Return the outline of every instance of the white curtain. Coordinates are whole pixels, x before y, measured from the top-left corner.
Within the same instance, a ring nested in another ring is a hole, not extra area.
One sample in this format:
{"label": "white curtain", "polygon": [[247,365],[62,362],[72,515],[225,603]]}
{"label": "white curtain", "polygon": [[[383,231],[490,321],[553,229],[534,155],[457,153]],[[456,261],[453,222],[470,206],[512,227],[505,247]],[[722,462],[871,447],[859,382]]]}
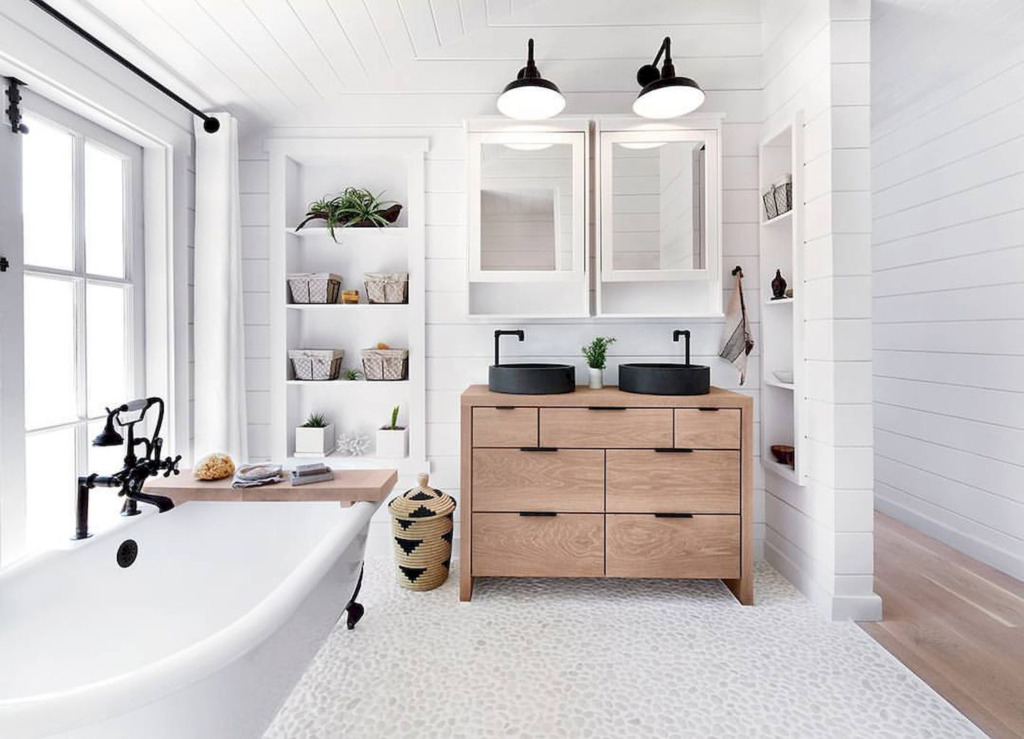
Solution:
{"label": "white curtain", "polygon": [[228,452],[237,463],[247,461],[247,439],[242,269],[237,121],[226,113],[215,113],[222,125],[216,134],[205,133],[200,119],[195,120],[196,149],[194,303],[194,453],[197,458],[212,452]]}

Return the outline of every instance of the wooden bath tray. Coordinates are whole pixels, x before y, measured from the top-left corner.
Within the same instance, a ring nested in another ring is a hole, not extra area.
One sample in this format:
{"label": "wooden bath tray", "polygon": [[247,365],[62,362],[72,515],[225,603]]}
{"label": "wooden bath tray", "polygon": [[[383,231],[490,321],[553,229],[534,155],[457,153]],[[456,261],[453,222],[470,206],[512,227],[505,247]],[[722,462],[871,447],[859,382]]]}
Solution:
{"label": "wooden bath tray", "polygon": [[150,478],[146,483],[143,490],[171,498],[176,506],[191,500],[204,501],[236,501],[243,502],[266,501],[337,501],[343,503],[362,501],[380,502],[384,500],[393,489],[398,479],[398,471],[393,469],[335,470],[333,480],[294,487],[286,480],[272,485],[242,489],[231,488],[231,478],[215,481],[201,481],[194,478],[190,469],[184,469],[179,476]]}

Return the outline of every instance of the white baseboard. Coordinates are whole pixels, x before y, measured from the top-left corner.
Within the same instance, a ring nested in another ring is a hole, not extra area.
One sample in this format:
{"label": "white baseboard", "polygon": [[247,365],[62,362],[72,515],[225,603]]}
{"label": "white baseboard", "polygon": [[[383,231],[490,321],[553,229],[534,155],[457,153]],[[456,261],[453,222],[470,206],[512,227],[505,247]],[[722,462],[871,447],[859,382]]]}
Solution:
{"label": "white baseboard", "polygon": [[765,540],[765,560],[796,587],[815,607],[825,618],[835,621],[851,620],[858,621],[877,621],[882,619],[882,600],[877,594],[857,596],[840,596],[827,592],[806,572],[769,542]]}
{"label": "white baseboard", "polygon": [[963,533],[943,523],[881,496],[875,492],[875,508],[882,513],[898,520],[958,550],[965,554],[1020,580],[1024,580],[1024,559],[977,538]]}

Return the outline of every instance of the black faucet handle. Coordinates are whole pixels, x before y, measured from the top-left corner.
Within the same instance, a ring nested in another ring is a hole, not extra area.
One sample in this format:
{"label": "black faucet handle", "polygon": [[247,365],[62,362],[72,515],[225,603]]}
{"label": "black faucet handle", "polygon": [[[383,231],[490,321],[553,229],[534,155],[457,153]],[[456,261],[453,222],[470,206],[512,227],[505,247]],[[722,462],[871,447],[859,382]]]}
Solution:
{"label": "black faucet handle", "polygon": [[178,466],[182,457],[180,454],[175,457],[167,457],[162,465],[166,470],[163,477],[170,477],[172,474],[177,475],[181,474]]}

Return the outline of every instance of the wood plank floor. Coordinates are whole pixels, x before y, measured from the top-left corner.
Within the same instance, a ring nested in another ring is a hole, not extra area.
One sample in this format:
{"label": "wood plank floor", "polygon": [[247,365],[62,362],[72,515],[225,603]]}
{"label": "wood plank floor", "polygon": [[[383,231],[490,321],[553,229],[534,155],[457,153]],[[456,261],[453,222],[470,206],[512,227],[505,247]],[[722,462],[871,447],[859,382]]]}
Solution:
{"label": "wood plank floor", "polygon": [[1024,583],[981,563],[889,517],[875,513],[875,589],[883,601],[883,622],[861,624],[863,629],[991,737],[1024,737]]}

